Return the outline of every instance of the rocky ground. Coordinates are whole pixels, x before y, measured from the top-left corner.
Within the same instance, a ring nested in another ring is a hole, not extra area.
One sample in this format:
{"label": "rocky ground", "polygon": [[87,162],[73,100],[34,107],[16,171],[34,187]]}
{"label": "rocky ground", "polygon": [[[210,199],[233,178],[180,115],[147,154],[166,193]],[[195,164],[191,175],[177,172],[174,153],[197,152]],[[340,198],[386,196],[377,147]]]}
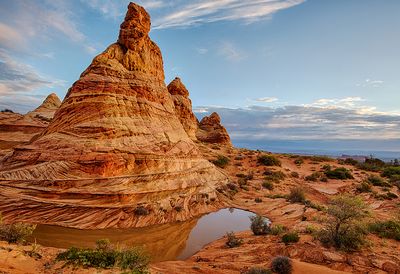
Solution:
{"label": "rocky ground", "polygon": [[[376,199],[381,194],[387,192],[388,188],[372,187],[375,193],[357,194],[356,188],[370,173],[355,169],[353,166],[344,166],[352,171],[355,179],[347,180],[329,180],[325,182],[306,182],[305,177],[321,169],[324,165],[341,166],[336,160],[313,158],[305,158],[300,166],[295,164],[296,157],[289,155],[276,155],[282,162],[282,167],[268,167],[257,164],[257,159],[263,152],[198,143],[203,154],[210,160],[214,160],[221,154],[230,159],[230,163],[222,170],[228,175],[232,183],[237,185],[237,193],[227,200],[225,205],[255,212],[269,218],[274,225],[281,224],[300,233],[300,242],[287,245],[283,244],[280,236],[254,236],[250,230],[236,234],[245,241],[239,248],[229,248],[225,247],[226,238],[212,242],[186,261],[173,261],[150,264],[151,273],[241,273],[254,266],[268,267],[272,258],[278,255],[284,255],[293,259],[294,273],[339,273],[339,271],[357,273],[400,273],[400,242],[393,240],[380,238],[373,235],[368,235],[368,245],[359,252],[349,253],[322,246],[311,234],[309,229],[320,227],[325,213],[298,203],[291,203],[281,196],[289,193],[294,186],[302,186],[306,192],[306,198],[318,205],[326,205],[330,198],[340,193],[353,193],[362,197],[373,213],[371,218],[380,219],[388,219],[398,213],[399,199]],[[53,262],[59,250],[52,248],[38,247],[37,252],[41,258],[30,257],[27,251],[32,250],[32,246],[23,246],[9,245],[3,242],[0,247],[0,270],[4,273],[113,273],[113,271],[62,269],[62,264]],[[274,190],[269,190],[262,187],[266,170],[282,171],[285,175],[284,179],[274,184]],[[240,185],[241,174],[251,175],[245,184]],[[390,192],[400,195],[397,187],[391,187]]]}

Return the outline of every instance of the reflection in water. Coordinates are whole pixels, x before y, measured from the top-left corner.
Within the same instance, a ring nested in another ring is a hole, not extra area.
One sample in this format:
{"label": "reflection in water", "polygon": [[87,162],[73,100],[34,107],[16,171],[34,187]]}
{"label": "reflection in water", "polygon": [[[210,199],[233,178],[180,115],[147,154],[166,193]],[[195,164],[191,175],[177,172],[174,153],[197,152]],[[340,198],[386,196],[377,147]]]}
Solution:
{"label": "reflection in water", "polygon": [[205,245],[221,237],[230,231],[242,231],[248,229],[250,224],[249,217],[254,215],[253,213],[236,209],[223,209],[217,212],[205,215],[199,218],[186,221],[140,228],[120,229],[83,230],[45,225],[38,225],[32,237],[41,245],[61,248],[78,247],[94,247],[97,240],[107,238],[113,243],[128,246],[141,246],[151,255],[154,262],[178,259],[185,259],[191,256],[199,250]]}

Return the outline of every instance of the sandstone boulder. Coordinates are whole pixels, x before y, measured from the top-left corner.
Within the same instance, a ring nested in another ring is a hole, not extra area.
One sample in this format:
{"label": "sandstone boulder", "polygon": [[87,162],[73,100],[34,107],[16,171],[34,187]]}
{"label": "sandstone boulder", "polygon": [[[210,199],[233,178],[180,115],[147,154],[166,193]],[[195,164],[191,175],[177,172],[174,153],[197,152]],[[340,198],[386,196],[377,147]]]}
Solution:
{"label": "sandstone boulder", "polygon": [[224,126],[221,124],[221,120],[219,115],[215,112],[208,116],[204,117],[199,124],[199,129],[196,134],[198,140],[208,143],[223,144],[231,145],[231,141],[228,133]]}
{"label": "sandstone boulder", "polygon": [[216,209],[221,206],[222,194],[215,189],[227,183],[227,177],[213,165],[203,158],[197,147],[185,131],[176,113],[174,103],[165,85],[162,56],[159,47],[147,36],[150,29],[150,16],[142,7],[130,2],[125,19],[121,26],[118,41],[97,56],[70,89],[50,124],[40,136],[27,145],[16,148],[11,156],[4,158],[0,165],[0,208],[4,221],[21,221],[81,228],[134,227],[187,219]]}

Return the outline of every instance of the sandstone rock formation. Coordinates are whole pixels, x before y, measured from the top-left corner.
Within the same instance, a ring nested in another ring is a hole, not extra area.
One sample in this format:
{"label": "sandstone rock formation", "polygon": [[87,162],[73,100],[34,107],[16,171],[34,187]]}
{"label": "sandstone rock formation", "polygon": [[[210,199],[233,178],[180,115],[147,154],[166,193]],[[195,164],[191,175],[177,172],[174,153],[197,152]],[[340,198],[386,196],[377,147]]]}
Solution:
{"label": "sandstone rock formation", "polygon": [[7,150],[21,144],[25,144],[29,142],[33,136],[43,132],[53,117],[55,112],[62,103],[55,93],[51,93],[38,108],[24,115],[18,113],[8,112],[0,112],[0,150]]}
{"label": "sandstone rock formation", "polygon": [[194,114],[192,110],[192,103],[189,97],[189,93],[185,86],[182,82],[180,78],[176,77],[168,86],[168,90],[172,97],[175,106],[176,112],[186,132],[192,140],[197,140],[196,136],[196,132],[198,128],[198,121]]}
{"label": "sandstone rock formation", "polygon": [[215,112],[208,116],[204,117],[199,124],[199,129],[196,134],[198,140],[208,143],[224,144],[231,145],[231,141],[229,135],[226,130],[224,126],[222,126],[220,116]]}
{"label": "sandstone rock formation", "polygon": [[11,156],[4,158],[0,165],[0,209],[6,222],[19,221],[57,225],[80,228],[134,227],[185,219],[214,210],[220,206],[221,193],[215,190],[227,182],[227,177],[208,161],[203,158],[197,147],[189,137],[176,114],[174,104],[165,84],[162,57],[158,47],[148,36],[150,29],[150,17],[144,8],[130,2],[125,19],[121,26],[118,41],[97,56],[70,89],[52,121],[40,136],[27,145],[16,148]]}

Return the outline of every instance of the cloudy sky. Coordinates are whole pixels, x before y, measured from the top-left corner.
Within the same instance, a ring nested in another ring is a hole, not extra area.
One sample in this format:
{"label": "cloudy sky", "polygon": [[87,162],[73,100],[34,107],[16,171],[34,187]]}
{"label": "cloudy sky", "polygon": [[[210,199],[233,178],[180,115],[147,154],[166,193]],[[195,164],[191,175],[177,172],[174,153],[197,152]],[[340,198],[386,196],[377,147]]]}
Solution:
{"label": "cloudy sky", "polygon": [[[332,139],[339,140],[400,139],[400,0],[338,0],[332,1],[306,0],[142,0],[137,2],[147,8],[152,17],[151,37],[160,47],[163,53],[167,83],[176,76],[180,76],[189,89],[197,114],[201,116],[215,110],[221,113],[222,118],[235,140],[309,140]],[[129,1],[118,0],[0,0],[0,108],[10,108],[24,113],[37,106],[47,94],[54,91],[61,97],[96,55],[117,39],[118,31]]]}

